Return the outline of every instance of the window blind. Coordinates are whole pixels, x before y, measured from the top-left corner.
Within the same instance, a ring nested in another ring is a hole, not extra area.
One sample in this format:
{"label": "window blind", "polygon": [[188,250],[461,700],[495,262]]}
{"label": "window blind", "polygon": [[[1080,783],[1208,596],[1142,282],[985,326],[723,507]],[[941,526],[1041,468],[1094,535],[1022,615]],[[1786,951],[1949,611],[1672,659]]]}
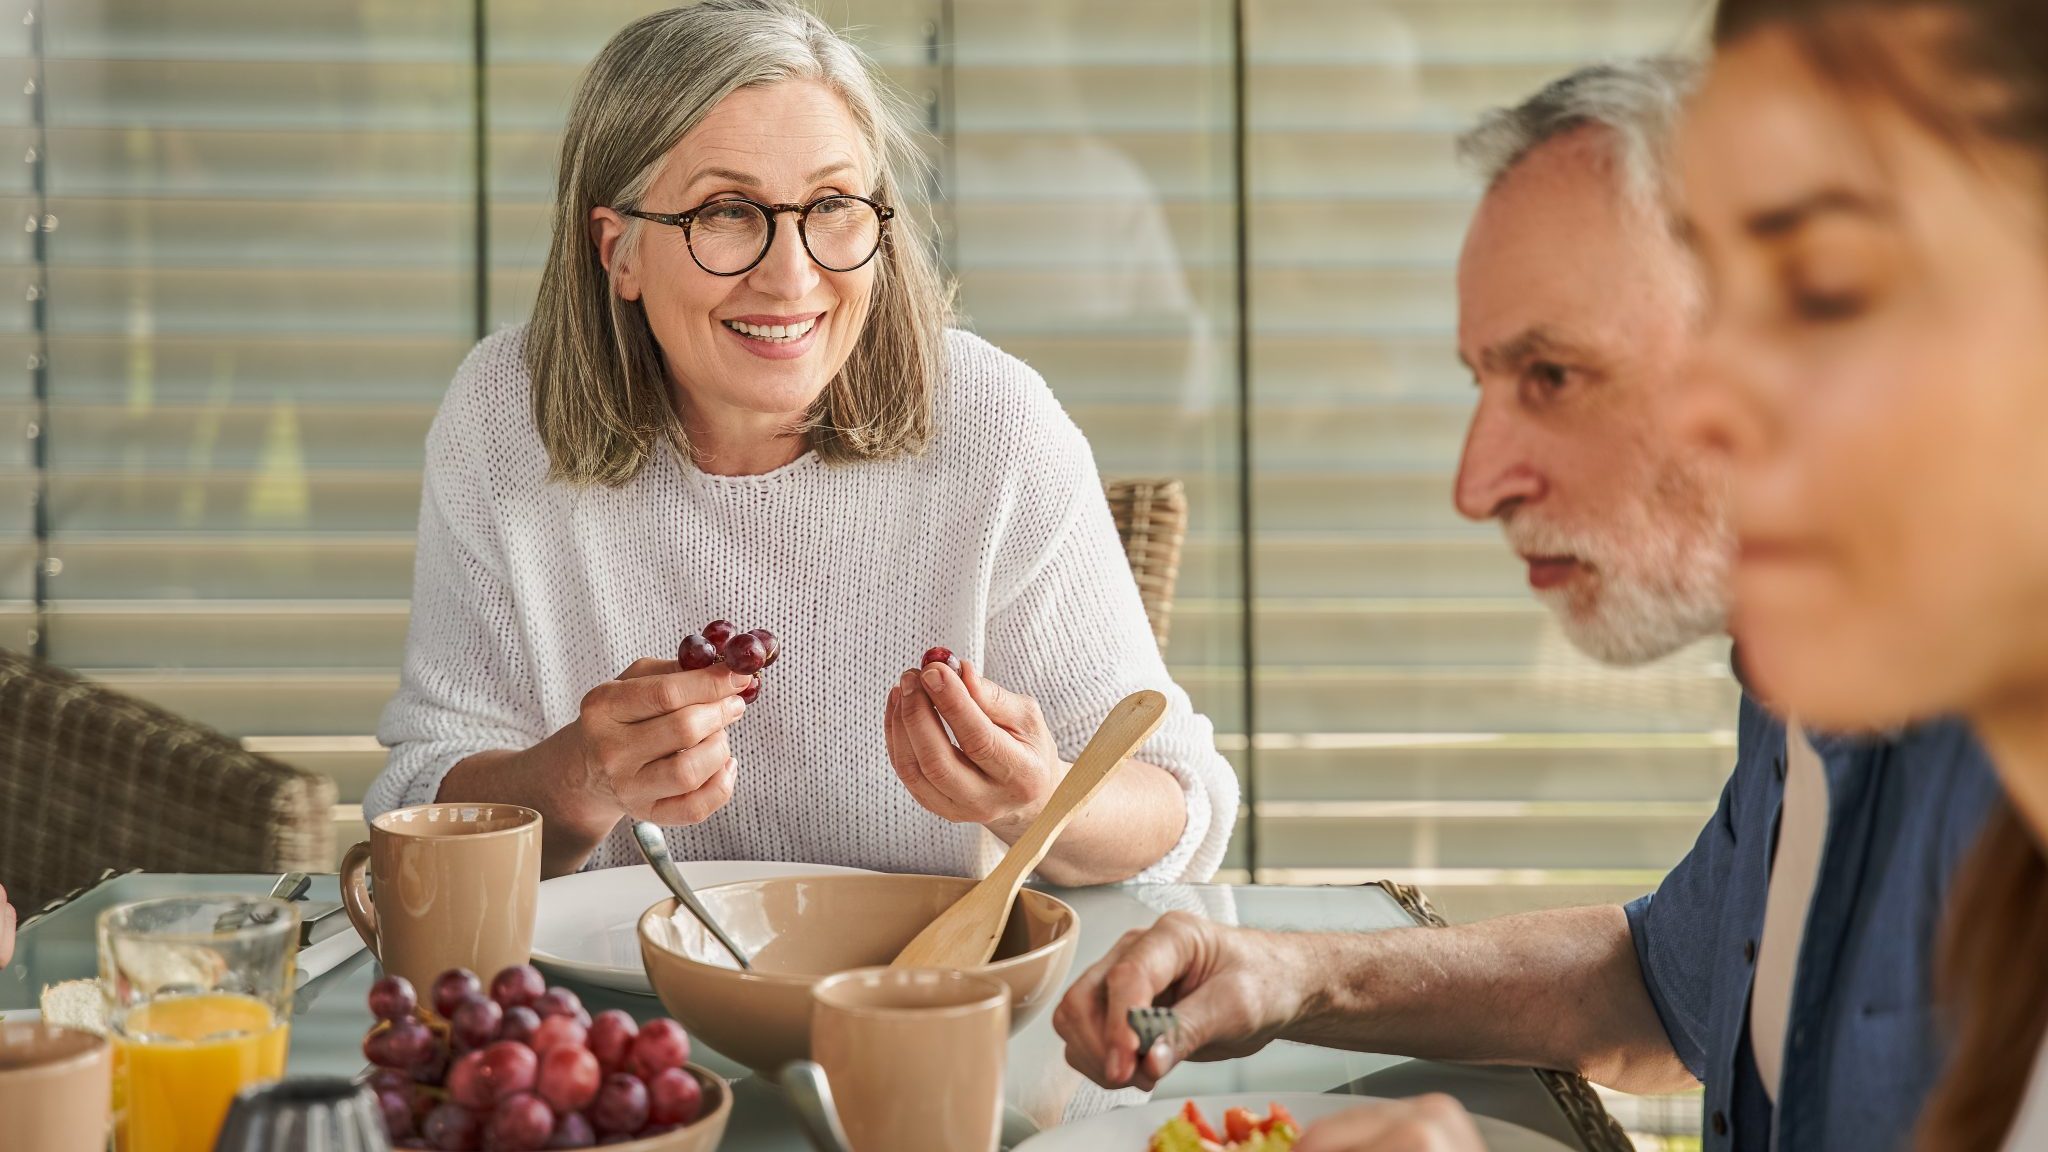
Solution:
{"label": "window blind", "polygon": [[[1680,47],[1699,35],[1693,0],[1033,0],[824,0],[824,15],[855,31],[936,128],[934,204],[966,323],[1041,370],[1089,436],[1105,475],[1179,475],[1194,512],[1169,660],[1242,768],[1256,767],[1258,857],[1230,863],[1271,883],[1414,879],[1455,917],[1640,893],[1690,844],[1728,769],[1736,695],[1718,642],[1635,672],[1605,670],[1574,654],[1532,598],[1495,530],[1456,519],[1449,486],[1472,390],[1454,355],[1454,259],[1476,192],[1451,157],[1451,139],[1475,116],[1590,58]],[[24,29],[0,25],[0,94],[42,75],[42,104],[0,99],[0,199],[18,224],[31,216],[38,170],[56,230],[0,232],[0,496],[0,644],[41,645],[50,657],[335,776],[353,801],[383,761],[371,734],[402,654],[423,432],[455,365],[479,332],[526,316],[539,270],[559,122],[580,69],[614,29],[658,3],[520,0],[47,0],[39,59]],[[27,360],[48,342],[42,469],[27,427],[39,414]],[[47,539],[37,543],[29,493],[47,486]],[[1241,94],[1248,196],[1239,202],[1237,106]],[[1239,354],[1239,288],[1249,305],[1248,347]],[[12,164],[42,133],[38,164]],[[35,563],[49,557],[38,618]]]}

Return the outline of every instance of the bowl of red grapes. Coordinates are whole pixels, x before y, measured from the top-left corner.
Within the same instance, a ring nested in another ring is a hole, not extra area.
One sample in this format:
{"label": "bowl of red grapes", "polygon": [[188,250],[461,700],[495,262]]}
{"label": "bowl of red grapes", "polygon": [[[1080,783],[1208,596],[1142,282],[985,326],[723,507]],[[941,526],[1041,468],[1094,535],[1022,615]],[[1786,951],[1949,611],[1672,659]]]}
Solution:
{"label": "bowl of red grapes", "polygon": [[659,1018],[640,1023],[619,1009],[591,1015],[569,989],[547,986],[539,970],[524,964],[498,972],[487,985],[467,969],[450,970],[437,978],[424,1001],[405,978],[386,973],[369,989],[369,1007],[377,1020],[362,1044],[379,1111],[394,1148],[452,1152],[539,1152],[543,1150],[615,1147],[631,1152],[712,1152],[723,1136],[731,1106],[730,1086],[715,1074],[690,1062],[690,1038],[673,1019]]}

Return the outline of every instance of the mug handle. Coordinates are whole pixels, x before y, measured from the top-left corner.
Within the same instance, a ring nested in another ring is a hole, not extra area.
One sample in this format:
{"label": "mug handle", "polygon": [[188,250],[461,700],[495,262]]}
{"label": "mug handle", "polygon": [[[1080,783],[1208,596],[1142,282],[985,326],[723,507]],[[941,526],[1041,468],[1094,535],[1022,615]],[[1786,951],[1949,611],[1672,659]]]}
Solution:
{"label": "mug handle", "polygon": [[349,849],[340,868],[339,883],[344,908],[351,922],[373,957],[381,960],[377,915],[367,889],[366,872],[371,859],[371,845],[367,842],[358,842]]}
{"label": "mug handle", "polygon": [[784,1065],[779,1079],[814,1147],[821,1149],[835,1149],[839,1152],[850,1152],[851,1143],[844,1130],[823,1067],[814,1061],[800,1060]]}

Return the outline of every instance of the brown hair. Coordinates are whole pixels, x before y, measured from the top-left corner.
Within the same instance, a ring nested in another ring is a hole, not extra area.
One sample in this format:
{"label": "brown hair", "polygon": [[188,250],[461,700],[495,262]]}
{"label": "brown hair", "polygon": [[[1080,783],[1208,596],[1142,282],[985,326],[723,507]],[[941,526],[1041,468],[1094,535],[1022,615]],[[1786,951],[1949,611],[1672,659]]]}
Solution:
{"label": "brown hair", "polygon": [[1939,962],[1942,1000],[1952,1014],[1954,1053],[1948,1072],[1922,1116],[1918,1144],[1924,1149],[1998,1150],[2014,1122],[2048,1026],[2048,860],[2017,813],[2007,803],[1991,818],[1955,884],[1957,895],[1949,914]]}
{"label": "brown hair", "polygon": [[[849,359],[813,405],[804,427],[811,448],[829,462],[886,458],[922,450],[932,434],[932,406],[952,300],[915,202],[928,166],[908,105],[849,41],[793,0],[705,0],[642,17],[622,29],[602,49],[581,81],[565,125],[560,151],[550,247],[523,352],[533,381],[534,417],[556,481],[617,486],[636,478],[664,440],[686,455],[692,450],[673,403],[663,356],[640,305],[617,296],[587,229],[593,207],[637,207],[673,146],[726,96],[740,89],[802,79],[824,83],[846,102],[875,170],[871,196],[897,209],[880,252],[870,313]],[[617,251],[629,254],[641,235],[643,222],[631,217]]]}
{"label": "brown hair", "polygon": [[[2031,157],[2037,172],[2048,177],[2048,25],[2038,0],[1724,0],[1717,11],[1714,39],[1721,48],[1768,29],[1789,34],[1817,72],[1849,93],[1884,98],[1961,151],[1981,152],[1987,145]],[[1999,1152],[2015,1119],[2048,1028],[2048,857],[2008,803],[1991,817],[1955,880],[1938,961],[1937,994],[1952,1041],[1951,1059],[1919,1122],[1915,1144],[1926,1152]]]}

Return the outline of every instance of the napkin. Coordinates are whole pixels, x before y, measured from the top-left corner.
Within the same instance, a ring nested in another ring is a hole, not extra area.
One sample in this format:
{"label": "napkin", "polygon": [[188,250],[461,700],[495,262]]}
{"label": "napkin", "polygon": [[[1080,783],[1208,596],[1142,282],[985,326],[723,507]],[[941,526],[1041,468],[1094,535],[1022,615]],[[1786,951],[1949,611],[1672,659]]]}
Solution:
{"label": "napkin", "polygon": [[335,969],[364,949],[364,944],[359,934],[351,930],[335,933],[299,950],[297,958],[298,970],[298,986],[302,987],[307,983]]}

